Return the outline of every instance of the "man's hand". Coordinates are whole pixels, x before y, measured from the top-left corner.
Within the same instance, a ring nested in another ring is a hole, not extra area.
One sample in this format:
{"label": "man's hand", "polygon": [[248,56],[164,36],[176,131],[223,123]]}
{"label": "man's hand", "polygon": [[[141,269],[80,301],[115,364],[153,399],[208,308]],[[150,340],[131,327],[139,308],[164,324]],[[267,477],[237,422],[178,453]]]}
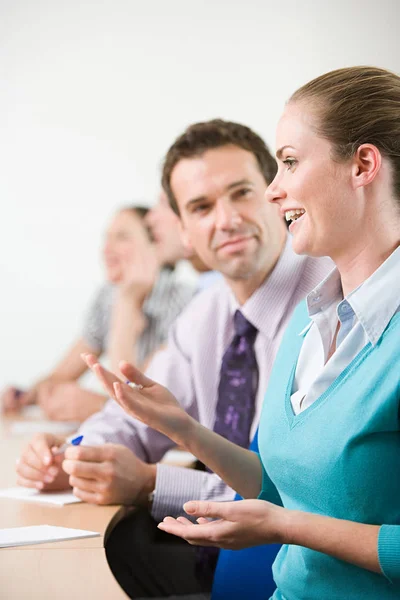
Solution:
{"label": "man's hand", "polygon": [[65,440],[61,437],[55,436],[51,434],[38,434],[32,440],[22,453],[17,463],[17,484],[23,486],[33,488],[40,490],[65,490],[69,488],[68,475],[62,470],[61,465],[63,459],[63,455],[54,455],[51,449],[62,445]]}
{"label": "man's hand", "polygon": [[58,383],[47,382],[40,385],[37,392],[37,401],[40,406],[48,418],[53,420],[82,422],[94,413],[102,409],[107,397],[82,389],[76,382]]}
{"label": "man's hand", "polygon": [[184,506],[185,511],[193,517],[198,517],[196,525],[184,517],[173,518],[168,516],[157,526],[162,530],[183,538],[193,545],[215,546],[228,549],[239,549],[263,544],[278,543],[285,543],[289,510],[261,500],[245,500],[232,502],[213,502],[195,501],[187,502]]}
{"label": "man's hand", "polygon": [[167,389],[148,378],[141,371],[125,361],[121,361],[119,368],[125,378],[141,386],[134,389],[122,381],[115,375],[103,367],[94,355],[86,354],[81,356],[99,379],[108,395],[115,399],[127,413],[167,436],[179,445],[186,447],[187,440],[191,434],[190,425],[197,423],[185,412],[176,399]]}
{"label": "man's hand", "polygon": [[71,446],[66,451],[63,466],[64,471],[70,475],[69,482],[73,489],[74,494],[85,502],[103,505],[107,504],[146,505],[148,501],[148,495],[155,489],[156,465],[147,464],[140,460],[126,447],[113,444],[106,444],[101,446],[91,447],[81,446],[77,447]]}

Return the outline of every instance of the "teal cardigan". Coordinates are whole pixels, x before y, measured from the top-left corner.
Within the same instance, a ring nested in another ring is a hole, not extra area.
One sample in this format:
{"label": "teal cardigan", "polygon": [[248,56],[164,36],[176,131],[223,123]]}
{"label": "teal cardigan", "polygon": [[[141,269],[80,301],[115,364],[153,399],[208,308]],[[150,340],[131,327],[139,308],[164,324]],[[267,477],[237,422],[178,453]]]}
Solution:
{"label": "teal cardigan", "polygon": [[259,498],[281,504],[288,508],[362,523],[379,525],[378,554],[383,574],[374,573],[319,552],[295,545],[283,546],[272,568],[277,588],[273,600],[387,600],[400,598],[400,445],[399,418],[400,384],[400,313],[395,314],[376,345],[367,344],[339,376],[313,404],[298,415],[294,415],[290,399],[296,365],[303,339],[299,334],[309,322],[306,306],[303,302],[296,310],[286,331],[273,368],[262,411],[259,435],[259,448],[263,469],[263,484]]}

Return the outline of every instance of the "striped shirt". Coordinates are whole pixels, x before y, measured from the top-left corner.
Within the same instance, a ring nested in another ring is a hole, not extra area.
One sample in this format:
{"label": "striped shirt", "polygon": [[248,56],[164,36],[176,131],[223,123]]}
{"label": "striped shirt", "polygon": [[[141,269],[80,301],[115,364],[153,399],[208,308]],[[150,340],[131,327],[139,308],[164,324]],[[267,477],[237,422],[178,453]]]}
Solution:
{"label": "striped shirt", "polygon": [[[197,289],[191,281],[185,282],[175,270],[164,268],[160,273],[152,290],[145,300],[142,308],[147,324],[137,342],[137,365],[143,364],[147,357],[151,356],[167,339],[169,328],[173,322],[190,300]],[[108,283],[101,287],[88,311],[84,325],[82,336],[89,346],[100,354],[107,351],[108,346],[112,311],[116,290],[116,286]]]}
{"label": "striped shirt", "polygon": [[[234,335],[233,316],[238,304],[226,282],[222,280],[195,297],[171,328],[166,349],[155,355],[147,371],[148,376],[165,386],[172,392],[187,412],[205,426],[212,429],[214,424],[221,364],[223,355]],[[259,331],[255,344],[255,349],[259,371],[259,384],[256,400],[256,409],[251,434],[255,432],[259,421],[262,403],[271,369],[286,324],[295,307],[324,277],[333,268],[330,259],[316,259],[296,255],[292,249],[289,236],[283,252],[273,271],[241,308],[242,313]],[[127,446],[141,459],[156,464],[173,445],[168,438],[130,417],[113,400],[109,400],[102,411],[89,418],[81,427],[79,433],[85,435],[85,444],[118,443]],[[216,474],[164,464],[158,464],[155,493],[151,515],[158,521],[167,515],[177,516],[183,514],[182,504],[190,499],[209,500],[232,500],[235,494]]]}

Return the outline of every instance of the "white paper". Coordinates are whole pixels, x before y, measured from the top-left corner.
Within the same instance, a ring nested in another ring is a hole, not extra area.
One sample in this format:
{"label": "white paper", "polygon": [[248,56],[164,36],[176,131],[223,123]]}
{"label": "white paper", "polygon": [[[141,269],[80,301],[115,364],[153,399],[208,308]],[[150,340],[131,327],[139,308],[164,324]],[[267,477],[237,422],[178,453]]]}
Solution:
{"label": "white paper", "polygon": [[17,421],[11,424],[10,428],[10,432],[15,435],[30,433],[42,433],[65,434],[71,433],[78,430],[80,424],[77,422],[65,421],[67,422],[47,421],[31,421]]}
{"label": "white paper", "polygon": [[0,548],[28,545],[83,538],[100,536],[100,534],[96,532],[46,525],[39,526],[17,527],[14,528],[0,529]]}
{"label": "white paper", "polygon": [[81,500],[74,495],[71,491],[43,492],[32,488],[18,487],[12,487],[6,489],[0,490],[0,497],[16,499],[27,501],[51,504],[62,506],[68,504],[81,502]]}

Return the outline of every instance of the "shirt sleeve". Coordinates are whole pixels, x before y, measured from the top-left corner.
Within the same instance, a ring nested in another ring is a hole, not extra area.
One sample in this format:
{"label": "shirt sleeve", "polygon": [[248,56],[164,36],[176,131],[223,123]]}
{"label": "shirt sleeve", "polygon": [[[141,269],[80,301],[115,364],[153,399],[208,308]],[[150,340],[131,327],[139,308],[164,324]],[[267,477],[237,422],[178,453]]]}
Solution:
{"label": "shirt sleeve", "polygon": [[[114,443],[126,446],[141,459],[149,463],[158,463],[167,451],[176,445],[167,437],[128,415],[114,400],[110,399],[101,411],[93,415],[82,424],[79,430],[79,434],[84,436],[83,445],[98,445],[106,443]],[[178,340],[178,328],[185,330],[185,322],[177,323],[171,329],[167,347],[155,355],[146,372],[148,376],[169,389],[179,401],[184,409],[194,418],[198,418],[197,405],[194,396],[190,359],[180,347]]]}
{"label": "shirt sleeve", "polygon": [[382,525],[379,531],[378,538],[378,557],[380,566],[383,573],[390,582],[396,581],[400,580],[400,525]]}
{"label": "shirt sleeve", "polygon": [[113,293],[113,288],[109,285],[104,285],[97,293],[87,311],[84,321],[82,331],[82,336],[89,346],[99,353],[103,352],[105,348],[107,334],[109,328],[111,304]]}
{"label": "shirt sleeve", "polygon": [[171,516],[175,517],[184,515],[189,518],[183,509],[183,504],[190,500],[232,501],[235,496],[235,492],[224,483],[217,475],[202,471],[181,467],[176,467],[160,463],[157,467],[156,485],[154,499],[152,509],[152,516],[156,521],[160,521],[166,516]]}

